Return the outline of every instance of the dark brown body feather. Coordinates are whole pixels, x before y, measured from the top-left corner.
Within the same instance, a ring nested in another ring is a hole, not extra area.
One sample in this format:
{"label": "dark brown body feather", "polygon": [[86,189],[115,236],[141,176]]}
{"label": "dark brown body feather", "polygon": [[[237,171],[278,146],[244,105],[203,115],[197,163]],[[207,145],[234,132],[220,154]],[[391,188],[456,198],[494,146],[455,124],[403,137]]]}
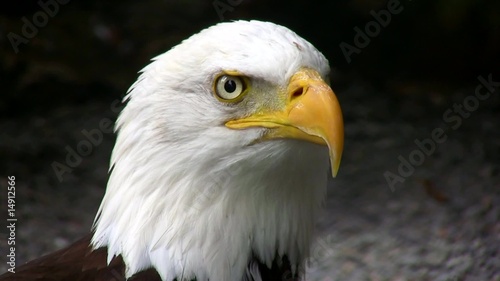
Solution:
{"label": "dark brown body feather", "polygon": [[[126,281],[124,273],[125,267],[121,256],[114,258],[108,266],[106,262],[107,256],[107,249],[103,248],[92,251],[90,247],[90,241],[91,235],[87,235],[86,237],[65,248],[32,261],[16,268],[14,273],[8,272],[0,276],[0,281],[26,281],[30,280],[37,281],[87,281],[91,280],[100,281]],[[150,269],[139,273],[130,278],[131,281],[162,281],[155,269]]]}
{"label": "dark brown body feather", "polygon": [[[121,256],[115,257],[108,266],[106,262],[107,256],[107,248],[102,248],[92,251],[90,244],[91,235],[90,234],[71,245],[65,248],[42,257],[15,268],[15,273],[8,272],[0,276],[0,281],[26,281],[30,280],[35,281],[125,281],[125,266]],[[288,260],[285,256],[280,262],[275,261],[270,269],[254,258],[252,262],[257,264],[263,281],[293,281],[299,279],[291,274],[291,267]],[[155,269],[149,269],[138,273],[131,277],[128,281],[161,281],[160,277]]]}

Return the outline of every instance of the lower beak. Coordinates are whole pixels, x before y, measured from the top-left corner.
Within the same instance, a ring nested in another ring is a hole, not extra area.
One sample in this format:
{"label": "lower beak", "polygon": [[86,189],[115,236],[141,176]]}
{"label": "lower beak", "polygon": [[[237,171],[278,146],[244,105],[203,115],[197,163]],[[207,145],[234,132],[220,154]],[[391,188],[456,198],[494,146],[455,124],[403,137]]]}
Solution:
{"label": "lower beak", "polygon": [[288,138],[304,140],[318,144],[328,146],[332,172],[332,176],[335,177],[339,169],[343,146],[344,135],[342,114],[337,98],[331,89],[322,79],[318,72],[312,69],[304,68],[295,73],[288,84],[285,105],[283,109],[276,111],[255,114],[241,119],[226,121],[226,127],[234,129],[243,129],[251,127],[263,127],[269,129],[263,139],[273,139]]}

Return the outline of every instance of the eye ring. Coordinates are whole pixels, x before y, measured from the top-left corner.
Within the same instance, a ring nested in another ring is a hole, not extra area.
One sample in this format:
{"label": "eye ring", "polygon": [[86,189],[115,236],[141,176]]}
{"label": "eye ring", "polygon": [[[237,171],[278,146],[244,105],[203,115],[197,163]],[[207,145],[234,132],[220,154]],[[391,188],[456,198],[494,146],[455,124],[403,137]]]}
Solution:
{"label": "eye ring", "polygon": [[240,101],[246,91],[246,82],[244,78],[239,76],[230,75],[226,74],[221,75],[215,80],[214,89],[216,96],[219,100],[226,102],[235,102]]}

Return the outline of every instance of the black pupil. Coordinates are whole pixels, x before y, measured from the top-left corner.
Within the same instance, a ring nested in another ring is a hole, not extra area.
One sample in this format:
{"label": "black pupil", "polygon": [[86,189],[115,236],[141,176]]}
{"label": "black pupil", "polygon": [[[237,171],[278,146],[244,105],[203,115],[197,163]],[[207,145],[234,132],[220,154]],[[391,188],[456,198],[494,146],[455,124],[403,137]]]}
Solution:
{"label": "black pupil", "polygon": [[235,81],[233,80],[229,80],[225,82],[224,86],[224,90],[229,93],[233,93],[236,90],[237,86]]}

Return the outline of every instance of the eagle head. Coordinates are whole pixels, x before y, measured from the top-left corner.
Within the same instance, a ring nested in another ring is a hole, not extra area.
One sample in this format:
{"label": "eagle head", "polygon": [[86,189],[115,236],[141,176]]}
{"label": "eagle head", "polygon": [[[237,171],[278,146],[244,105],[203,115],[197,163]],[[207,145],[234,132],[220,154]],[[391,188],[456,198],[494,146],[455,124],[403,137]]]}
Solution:
{"label": "eagle head", "polygon": [[302,267],[308,255],[314,224],[325,195],[329,165],[334,176],[337,172],[343,147],[343,123],[339,104],[328,83],[329,66],[324,56],[311,44],[287,28],[269,22],[251,21],[237,21],[215,25],[192,36],[165,53],[158,56],[143,70],[125,98],[126,104],[116,123],[117,139],[112,155],[109,182],[94,225],[93,248],[108,247],[108,263],[113,257],[121,255],[126,266],[126,275],[130,276],[147,268],[155,268],[163,280],[259,280],[258,274],[251,265],[256,261],[271,268],[273,262],[286,257],[296,272]]}

